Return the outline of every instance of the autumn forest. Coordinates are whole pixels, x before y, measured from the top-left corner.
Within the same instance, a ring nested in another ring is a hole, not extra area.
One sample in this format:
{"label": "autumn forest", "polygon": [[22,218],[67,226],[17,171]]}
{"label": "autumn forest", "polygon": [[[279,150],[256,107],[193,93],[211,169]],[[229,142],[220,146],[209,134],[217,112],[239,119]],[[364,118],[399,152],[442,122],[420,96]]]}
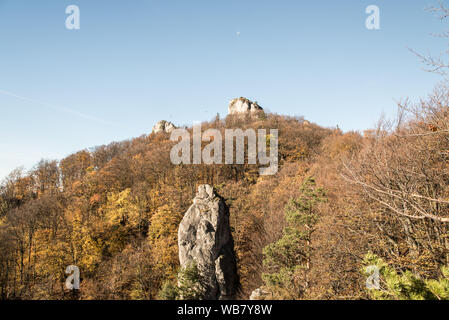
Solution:
{"label": "autumn forest", "polygon": [[[248,299],[253,290],[261,287],[266,299],[449,299],[449,124],[448,89],[443,83],[426,99],[418,103],[400,105],[397,118],[393,120],[380,119],[377,128],[363,132],[343,132],[337,128],[324,128],[300,118],[261,112],[256,117],[237,115],[216,118],[202,124],[203,131],[213,127],[222,131],[228,128],[279,129],[279,172],[272,176],[260,176],[256,165],[173,165],[169,157],[172,144],[167,133],[152,134],[75,153],[59,161],[42,160],[31,171],[15,170],[2,182],[0,190],[0,299],[163,299],[167,297],[168,284],[175,283],[179,272],[177,229],[200,184],[211,184],[229,206],[231,227],[240,282],[238,299]],[[79,266],[81,279],[80,291],[72,292],[65,288],[66,268],[69,264]],[[378,266],[381,277],[381,290],[366,290],[366,267],[370,265]]]}

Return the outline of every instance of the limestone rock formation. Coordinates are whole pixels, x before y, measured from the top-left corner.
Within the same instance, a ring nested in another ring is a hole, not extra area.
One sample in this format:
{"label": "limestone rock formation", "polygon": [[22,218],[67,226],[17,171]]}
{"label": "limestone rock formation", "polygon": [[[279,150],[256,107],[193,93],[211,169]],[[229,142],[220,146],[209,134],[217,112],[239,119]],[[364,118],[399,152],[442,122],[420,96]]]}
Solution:
{"label": "limestone rock formation", "polygon": [[258,105],[257,102],[253,102],[245,98],[241,97],[231,100],[231,101],[228,108],[228,114],[244,114],[249,113],[251,114],[257,112],[263,111],[263,108]]}
{"label": "limestone rock formation", "polygon": [[182,269],[196,264],[202,280],[200,284],[202,298],[208,300],[214,300],[218,299],[223,300],[234,299],[239,283],[237,274],[236,261],[234,251],[234,246],[229,221],[229,210],[224,200],[216,194],[210,185],[201,185],[193,201],[193,205],[189,208],[181,222],[178,233],[179,258]]}
{"label": "limestone rock formation", "polygon": [[154,125],[153,128],[152,132],[157,134],[158,133],[160,132],[171,133],[176,127],[173,123],[163,120],[161,120]]}
{"label": "limestone rock formation", "polygon": [[258,288],[253,291],[252,292],[249,299],[252,300],[265,300],[265,299],[269,293],[261,288]]}

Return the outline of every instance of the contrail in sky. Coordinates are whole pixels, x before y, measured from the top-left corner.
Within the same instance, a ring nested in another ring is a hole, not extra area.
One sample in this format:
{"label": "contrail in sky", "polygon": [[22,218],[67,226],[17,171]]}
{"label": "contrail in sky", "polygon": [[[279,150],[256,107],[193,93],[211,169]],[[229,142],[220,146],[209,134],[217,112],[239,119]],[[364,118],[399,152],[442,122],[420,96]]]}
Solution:
{"label": "contrail in sky", "polygon": [[1,94],[19,99],[25,101],[40,105],[59,112],[63,112],[69,114],[77,116],[84,119],[97,122],[102,124],[114,126],[118,127],[122,127],[121,126],[116,124],[96,117],[88,114],[82,113],[72,109],[60,106],[57,106],[25,97],[3,90],[0,89],[0,94]]}

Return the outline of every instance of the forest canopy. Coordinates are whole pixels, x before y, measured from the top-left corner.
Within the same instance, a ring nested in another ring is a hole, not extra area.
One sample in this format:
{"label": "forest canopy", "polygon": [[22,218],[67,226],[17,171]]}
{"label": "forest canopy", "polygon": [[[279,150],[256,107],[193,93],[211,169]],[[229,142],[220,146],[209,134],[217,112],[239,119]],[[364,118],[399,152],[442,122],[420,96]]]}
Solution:
{"label": "forest canopy", "polygon": [[[257,166],[246,163],[238,165],[172,165],[169,152],[174,143],[167,133],[151,134],[129,140],[78,152],[59,161],[41,160],[31,171],[15,170],[0,185],[0,299],[159,299],[173,296],[179,270],[177,229],[200,184],[210,184],[226,201],[230,209],[230,219],[241,286],[239,299],[248,299],[255,288],[261,288],[266,298],[285,299],[363,299],[392,297],[383,291],[378,294],[366,289],[363,269],[368,260],[382,268],[381,288],[396,297],[447,298],[449,257],[449,89],[443,83],[426,99],[416,104],[401,104],[395,121],[381,120],[376,128],[362,132],[343,132],[337,128],[324,128],[299,118],[267,113],[257,117],[228,116],[224,119],[216,118],[202,124],[202,129],[215,128],[223,131],[228,128],[279,129],[279,172],[272,176],[260,176]],[[80,268],[81,288],[74,294],[65,288],[66,268],[71,264]],[[422,285],[406,285],[411,281]]]}

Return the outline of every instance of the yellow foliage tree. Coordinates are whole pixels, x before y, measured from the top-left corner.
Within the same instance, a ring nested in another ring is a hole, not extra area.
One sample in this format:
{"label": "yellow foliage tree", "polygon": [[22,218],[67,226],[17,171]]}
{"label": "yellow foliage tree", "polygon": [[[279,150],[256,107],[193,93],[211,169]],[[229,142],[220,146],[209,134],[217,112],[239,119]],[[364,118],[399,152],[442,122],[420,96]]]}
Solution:
{"label": "yellow foliage tree", "polygon": [[133,200],[130,194],[131,190],[126,188],[124,191],[111,193],[108,196],[106,207],[104,212],[107,223],[111,226],[116,226],[120,225],[129,227],[130,228],[134,228],[138,226],[140,222],[139,208]]}
{"label": "yellow foliage tree", "polygon": [[92,231],[87,224],[82,221],[79,214],[75,214],[74,218],[72,221],[72,232],[71,239],[73,251],[74,263],[82,270],[86,272],[94,272],[101,260],[101,251],[102,243],[94,240],[92,236]]}
{"label": "yellow foliage tree", "polygon": [[173,279],[175,276],[179,265],[177,236],[179,224],[182,218],[182,215],[169,205],[163,205],[157,209],[156,213],[151,217],[148,236],[152,255],[157,267],[164,271],[167,279]]}

